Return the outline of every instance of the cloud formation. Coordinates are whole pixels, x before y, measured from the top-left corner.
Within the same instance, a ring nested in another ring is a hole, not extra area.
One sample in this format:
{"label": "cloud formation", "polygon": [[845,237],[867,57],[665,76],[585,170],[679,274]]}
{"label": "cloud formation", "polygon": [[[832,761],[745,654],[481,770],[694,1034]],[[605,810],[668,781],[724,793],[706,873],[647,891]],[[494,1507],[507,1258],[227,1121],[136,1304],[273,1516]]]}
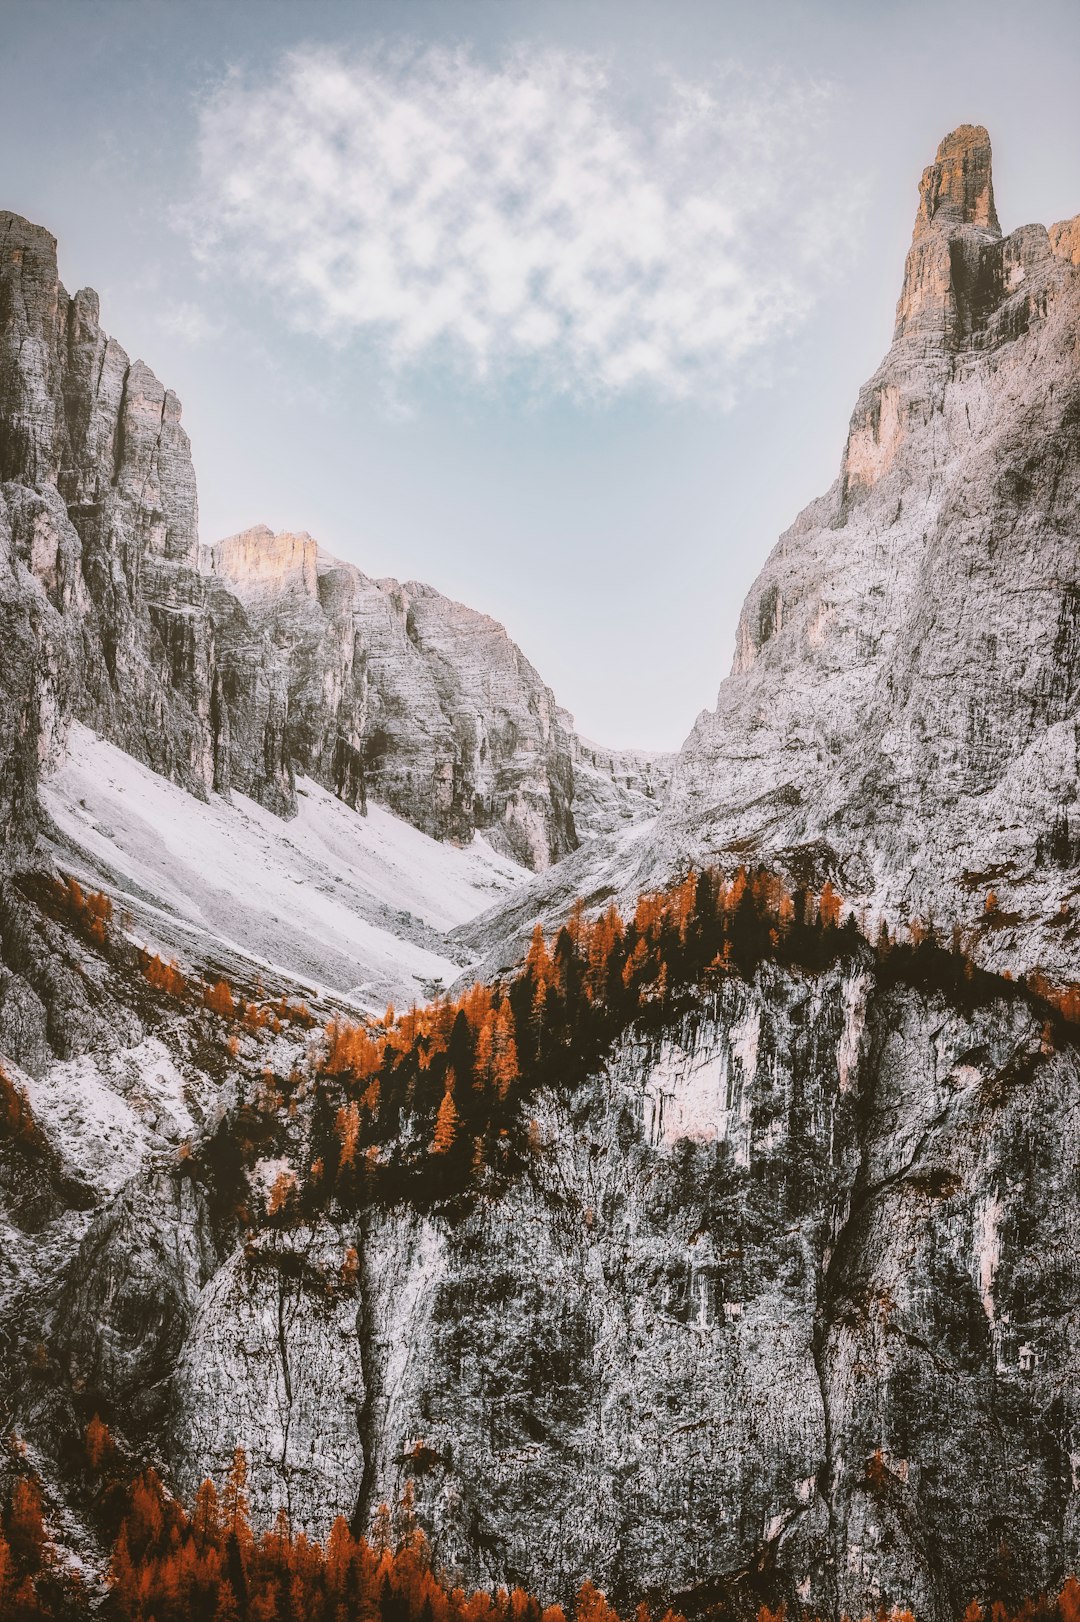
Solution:
{"label": "cloud formation", "polygon": [[219,323],[215,321],[199,306],[188,301],[181,301],[164,307],[159,316],[159,324],[167,331],[186,343],[193,345],[200,345],[219,335],[221,329]]}
{"label": "cloud formation", "polygon": [[494,67],[465,51],[293,51],[262,77],[230,76],[200,106],[200,201],[194,218],[199,252],[278,296],[292,322],[339,342],[359,335],[375,341],[393,371],[448,360],[483,380],[523,369],[546,387],[578,394],[609,395],[643,387],[667,396],[729,392],[747,360],[803,317],[825,270],[836,205],[815,156],[826,93],[791,81],[756,82],[732,70],[695,83],[667,75],[632,100],[598,62],[565,52],[522,50]]}

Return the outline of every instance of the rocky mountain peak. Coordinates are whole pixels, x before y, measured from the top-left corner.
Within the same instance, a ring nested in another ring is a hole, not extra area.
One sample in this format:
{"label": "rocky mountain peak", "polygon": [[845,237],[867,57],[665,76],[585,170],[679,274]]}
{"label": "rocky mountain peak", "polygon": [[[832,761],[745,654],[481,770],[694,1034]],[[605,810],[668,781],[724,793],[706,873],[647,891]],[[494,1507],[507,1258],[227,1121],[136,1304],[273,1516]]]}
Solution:
{"label": "rocky mountain peak", "polygon": [[[839,873],[844,892],[892,919],[932,915],[965,925],[984,960],[1014,970],[1038,966],[1061,979],[1075,973],[1080,782],[1077,771],[1076,718],[1080,684],[1080,607],[1075,540],[1080,478],[1076,333],[1080,299],[1080,233],[1075,224],[1025,225],[1001,237],[994,208],[987,132],[967,125],[946,138],[922,180],[919,219],[907,258],[894,342],[855,403],[839,480],[783,535],[743,607],[733,673],[683,749],[659,831],[660,866],[678,855],[790,853]],[[987,924],[983,908],[991,885],[1009,904]]]}
{"label": "rocky mountain peak", "polygon": [[992,150],[988,133],[983,126],[963,124],[945,137],[939,145],[934,163],[924,170],[920,185],[920,199],[913,235],[916,240],[931,229],[959,225],[975,226],[999,236],[1001,232],[994,200],[992,173]]}
{"label": "rocky mountain peak", "polygon": [[349,564],[322,555],[312,536],[257,527],[200,547],[195,473],[178,397],[101,329],[98,296],[86,288],[70,296],[58,277],[56,238],[17,214],[0,216],[0,611],[8,612],[6,662],[0,673],[0,737],[18,738],[17,763],[0,776],[0,843],[29,849],[34,839],[36,780],[60,761],[72,719],[201,798],[238,791],[281,816],[297,813],[296,773],[313,779],[354,808],[373,798],[434,837],[467,843],[479,827],[500,850],[539,868],[574,849],[572,741],[558,723],[554,698],[500,625],[426,587],[375,583]]}
{"label": "rocky mountain peak", "polygon": [[894,339],[914,339],[916,352],[958,348],[999,302],[1007,280],[1003,273],[1005,258],[993,192],[991,143],[983,126],[962,125],[941,140],[935,161],[924,170],[920,184],[920,198],[898,306]]}
{"label": "rocky mountain peak", "polygon": [[275,534],[267,525],[257,525],[201,549],[202,572],[226,581],[236,595],[244,599],[267,594],[299,593],[315,598],[318,591],[318,544],[307,532]]}

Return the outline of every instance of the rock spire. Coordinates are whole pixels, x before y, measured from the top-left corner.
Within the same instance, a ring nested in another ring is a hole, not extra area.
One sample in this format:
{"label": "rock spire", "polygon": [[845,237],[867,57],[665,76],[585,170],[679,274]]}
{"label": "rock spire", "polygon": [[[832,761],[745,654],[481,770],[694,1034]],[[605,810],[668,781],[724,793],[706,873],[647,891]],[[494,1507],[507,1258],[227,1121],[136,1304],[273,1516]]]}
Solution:
{"label": "rock spire", "polygon": [[920,184],[920,199],[913,235],[915,240],[935,227],[961,225],[974,226],[1000,236],[1000,227],[994,201],[992,174],[992,150],[988,133],[983,126],[963,124],[945,137],[939,145],[934,163],[924,170]]}

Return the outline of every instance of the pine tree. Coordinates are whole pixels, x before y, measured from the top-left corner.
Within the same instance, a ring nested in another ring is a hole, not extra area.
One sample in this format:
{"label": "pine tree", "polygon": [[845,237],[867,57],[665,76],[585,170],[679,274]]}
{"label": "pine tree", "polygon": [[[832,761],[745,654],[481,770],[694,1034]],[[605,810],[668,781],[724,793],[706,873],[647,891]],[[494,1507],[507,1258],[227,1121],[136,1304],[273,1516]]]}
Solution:
{"label": "pine tree", "polygon": [[85,1442],[87,1457],[91,1469],[96,1472],[100,1471],[105,1461],[112,1453],[113,1445],[108,1428],[101,1420],[96,1412],[87,1427],[85,1435]]}
{"label": "pine tree", "polygon": [[22,1573],[33,1574],[39,1571],[43,1563],[46,1540],[41,1489],[35,1478],[19,1477],[13,1485],[5,1526],[6,1539],[12,1556]]}
{"label": "pine tree", "polygon": [[446,1088],[438,1111],[432,1148],[432,1153],[443,1154],[449,1151],[455,1141],[459,1116],[454,1100],[453,1090],[454,1074],[453,1069],[447,1069]]}
{"label": "pine tree", "polygon": [[508,1000],[504,999],[500,1004],[495,1019],[491,1076],[500,1099],[505,1098],[510,1087],[518,1078],[519,1073],[518,1058],[512,1009]]}
{"label": "pine tree", "polygon": [[841,901],[830,881],[826,880],[821,893],[818,910],[820,921],[823,927],[835,927],[839,921],[841,909]]}
{"label": "pine tree", "polygon": [[227,980],[219,979],[212,987],[208,987],[204,993],[204,1004],[212,1012],[222,1017],[231,1017],[235,1011],[235,1002],[231,988]]}

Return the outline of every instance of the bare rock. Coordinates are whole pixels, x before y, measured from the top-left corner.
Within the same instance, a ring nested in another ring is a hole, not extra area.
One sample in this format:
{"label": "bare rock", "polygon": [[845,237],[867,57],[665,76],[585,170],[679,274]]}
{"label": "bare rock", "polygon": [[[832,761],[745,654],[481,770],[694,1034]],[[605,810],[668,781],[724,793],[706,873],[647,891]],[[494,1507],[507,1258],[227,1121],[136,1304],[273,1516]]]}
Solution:
{"label": "bare rock", "polygon": [[[898,920],[917,916],[967,928],[984,960],[1016,970],[1040,964],[1058,979],[1075,976],[1080,808],[1076,729],[1080,676],[1076,526],[1080,503],[1080,382],[1075,337],[1080,311],[1080,272],[1072,258],[1073,226],[1025,228],[999,236],[985,132],[965,126],[947,139],[925,175],[892,348],[856,403],[838,481],[784,534],[749,594],[741,617],[734,663],[714,712],[701,715],[678,760],[670,802],[638,876],[658,873],[687,858],[776,857],[800,850],[818,882],[831,870],[855,903]],[[1003,903],[988,928],[983,904],[991,887]]]}
{"label": "bare rock", "polygon": [[295,773],[310,775],[361,809],[369,792],[435,837],[466,841],[482,826],[497,848],[540,869],[574,848],[572,747],[549,691],[500,626],[416,583],[376,582],[320,553],[310,536],[279,535],[261,526],[200,550],[195,477],[177,397],[101,330],[97,296],[87,289],[70,298],[58,280],[55,239],[13,213],[0,213],[0,471],[9,517],[0,520],[0,543],[11,556],[0,590],[13,655],[3,679],[10,696],[0,717],[0,756],[8,783],[0,809],[8,842],[32,836],[37,768],[55,758],[73,716],[198,796],[239,788],[282,816],[295,813]]}

